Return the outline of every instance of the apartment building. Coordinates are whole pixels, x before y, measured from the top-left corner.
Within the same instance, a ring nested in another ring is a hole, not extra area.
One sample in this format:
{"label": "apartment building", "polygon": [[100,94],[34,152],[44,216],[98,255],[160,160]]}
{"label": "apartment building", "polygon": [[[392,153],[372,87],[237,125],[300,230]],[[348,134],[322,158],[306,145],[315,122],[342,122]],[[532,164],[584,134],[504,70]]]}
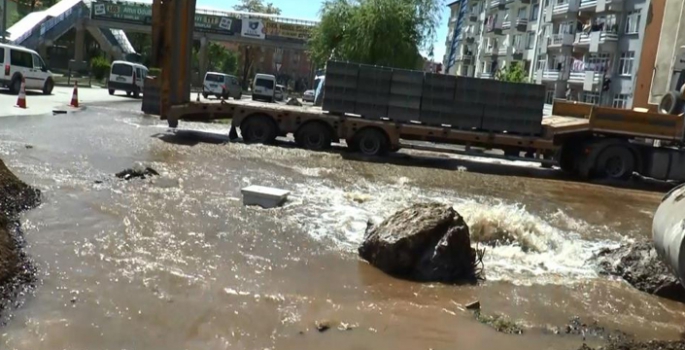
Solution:
{"label": "apartment building", "polygon": [[[486,1],[482,0],[457,0],[447,5],[451,10],[448,33],[446,40],[446,55],[443,64],[446,74],[472,77],[476,76],[477,58],[478,45],[480,44],[483,27],[482,22],[484,15],[483,11]],[[463,5],[464,14],[460,14]]]}
{"label": "apartment building", "polygon": [[[540,10],[539,0],[460,0],[449,4],[451,11],[448,35],[446,42],[447,48],[445,62],[445,67],[451,67],[447,73],[452,75],[488,78],[492,78],[498,70],[502,69],[512,62],[518,62],[528,72],[535,56],[533,53]],[[460,13],[462,5],[466,7],[460,22]],[[460,34],[460,40],[453,41],[456,34]],[[454,60],[450,66],[450,58]]]}
{"label": "apartment building", "polygon": [[540,35],[532,80],[547,87],[547,103],[552,103],[553,98],[561,98],[621,108],[632,108],[635,88],[646,26],[650,5],[650,0],[545,0],[542,11]]}

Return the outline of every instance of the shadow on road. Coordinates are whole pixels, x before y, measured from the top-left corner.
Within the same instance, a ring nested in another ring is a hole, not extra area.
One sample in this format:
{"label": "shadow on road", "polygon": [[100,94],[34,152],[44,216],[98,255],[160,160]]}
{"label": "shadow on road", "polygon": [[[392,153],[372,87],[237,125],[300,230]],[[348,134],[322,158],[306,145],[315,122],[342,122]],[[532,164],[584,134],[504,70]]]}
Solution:
{"label": "shadow on road", "polygon": [[214,144],[221,144],[228,143],[229,139],[228,135],[224,135],[200,131],[188,130],[177,130],[172,133],[160,133],[151,136],[167,143],[191,147],[201,143]]}
{"label": "shadow on road", "polygon": [[[27,96],[49,96],[54,95],[54,93],[50,95],[44,95],[41,91],[35,90],[27,90],[26,93]],[[0,89],[0,94],[2,95],[19,96],[16,94],[14,94],[9,91],[9,89]]]}
{"label": "shadow on road", "polygon": [[[356,153],[349,152],[344,145],[334,145],[327,153],[339,154],[345,160],[384,164],[390,164],[398,166],[417,167],[458,171],[463,171],[488,175],[521,177],[583,183],[589,183],[556,169],[549,169],[541,167],[522,166],[503,163],[499,160],[491,159],[486,162],[448,157],[444,153],[424,154],[393,153],[384,157],[369,157]],[[242,142],[242,139],[230,141],[228,136],[209,132],[189,130],[177,130],[173,133],[152,135],[164,142],[191,147],[201,143],[216,144],[222,144],[233,142]],[[589,181],[594,184],[624,189],[629,189],[663,193],[667,192],[674,187],[675,183],[661,181],[635,176],[629,181],[615,181],[600,179]],[[280,138],[273,146],[284,148],[298,148],[296,144],[291,140]]]}

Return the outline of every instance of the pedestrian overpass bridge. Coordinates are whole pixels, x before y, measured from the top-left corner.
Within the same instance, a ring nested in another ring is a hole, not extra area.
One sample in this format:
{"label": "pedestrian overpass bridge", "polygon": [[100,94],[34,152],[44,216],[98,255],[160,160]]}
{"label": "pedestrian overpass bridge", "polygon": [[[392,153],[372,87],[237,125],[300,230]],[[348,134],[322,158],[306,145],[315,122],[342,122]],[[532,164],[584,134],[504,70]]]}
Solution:
{"label": "pedestrian overpass bridge", "polygon": [[[74,27],[76,29],[75,60],[83,61],[85,52],[85,32],[88,31],[99,44],[102,49],[116,59],[123,59],[126,54],[136,53],[124,31],[146,33],[151,33],[152,11],[151,1],[62,0],[47,10],[29,14],[7,30],[11,43],[37,50],[43,55],[48,47]],[[265,14],[213,10],[197,7],[195,18],[195,37],[202,40],[203,46],[208,41],[216,41],[299,50],[304,49],[312,31],[317,22]]]}

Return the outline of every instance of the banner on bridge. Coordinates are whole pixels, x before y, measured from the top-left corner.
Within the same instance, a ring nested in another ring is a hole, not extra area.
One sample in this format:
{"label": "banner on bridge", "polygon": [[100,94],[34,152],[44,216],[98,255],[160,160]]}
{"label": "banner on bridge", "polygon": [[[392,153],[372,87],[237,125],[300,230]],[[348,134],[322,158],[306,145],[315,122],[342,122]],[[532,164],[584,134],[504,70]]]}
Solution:
{"label": "banner on bridge", "polygon": [[271,21],[267,21],[265,26],[266,28],[266,35],[291,39],[304,40],[308,40],[310,36],[311,32],[311,26],[296,24],[282,23]]}
{"label": "banner on bridge", "polygon": [[[92,4],[92,19],[120,22],[124,22],[133,24],[152,25],[152,7],[148,4],[112,2],[97,1]],[[228,35],[235,35],[236,31],[234,27],[234,21],[238,26],[240,22],[233,18],[224,16],[207,14],[196,13],[195,18],[195,31]]]}

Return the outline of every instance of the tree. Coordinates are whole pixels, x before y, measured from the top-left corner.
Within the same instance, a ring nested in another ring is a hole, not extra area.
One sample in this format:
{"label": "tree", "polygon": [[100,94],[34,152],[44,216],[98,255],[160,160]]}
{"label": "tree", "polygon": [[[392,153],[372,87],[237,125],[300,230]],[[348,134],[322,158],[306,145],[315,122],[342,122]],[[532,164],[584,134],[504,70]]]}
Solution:
{"label": "tree", "polygon": [[421,62],[420,50],[430,51],[434,42],[442,8],[442,0],[326,0],[322,6],[320,24],[314,30],[309,45],[314,63],[321,67],[331,58],[400,68],[417,69]]}
{"label": "tree", "polygon": [[240,0],[239,4],[235,5],[234,8],[237,11],[256,13],[274,14],[279,15],[281,14],[281,8],[275,7],[272,3],[268,3],[265,5],[263,0]]}
{"label": "tree", "polygon": [[61,0],[19,0],[17,2],[19,6],[19,10],[22,15],[22,17],[39,9],[39,7],[43,9],[47,9],[55,5],[55,4]]}
{"label": "tree", "polygon": [[502,81],[520,83],[527,82],[528,78],[526,73],[522,66],[517,62],[513,62],[507,66],[496,72],[495,79]]}
{"label": "tree", "polygon": [[[238,11],[254,13],[273,14],[280,15],[282,10],[271,3],[264,4],[264,0],[241,0],[238,4],[234,6],[234,10]],[[247,89],[248,83],[248,77],[249,73],[252,69],[253,62],[258,58],[259,50],[252,50],[250,46],[246,45],[241,45],[239,46],[243,61],[243,80],[242,84],[244,89]]]}

